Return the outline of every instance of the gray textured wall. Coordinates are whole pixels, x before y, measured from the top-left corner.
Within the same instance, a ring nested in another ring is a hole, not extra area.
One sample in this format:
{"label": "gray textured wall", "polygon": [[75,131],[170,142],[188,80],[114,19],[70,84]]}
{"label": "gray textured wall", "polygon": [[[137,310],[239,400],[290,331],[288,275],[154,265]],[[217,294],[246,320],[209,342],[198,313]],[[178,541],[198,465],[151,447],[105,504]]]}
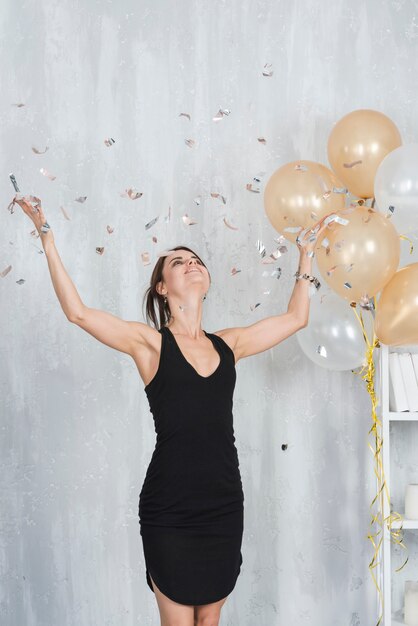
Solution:
{"label": "gray textured wall", "polygon": [[[131,319],[143,320],[140,304],[159,250],[181,243],[196,247],[211,269],[213,284],[205,304],[204,329],[211,331],[231,325],[244,325],[286,310],[299,255],[294,247],[280,259],[281,280],[264,275],[255,243],[258,238],[272,252],[276,235],[263,212],[262,194],[248,192],[245,185],[262,171],[261,192],[269,175],[282,164],[298,157],[326,162],[326,140],[334,122],[353,108],[377,108],[396,121],[405,142],[417,141],[417,58],[418,26],[416,2],[272,1],[165,1],[77,2],[3,0],[0,13],[1,87],[1,270],[11,263],[12,271],[1,280],[1,466],[0,619],[2,626],[107,626],[158,625],[156,599],[146,584],[137,513],[138,496],[154,444],[154,428],[142,384],[132,359],[106,347],[67,321],[56,298],[40,243],[31,237],[32,224],[18,207],[13,215],[5,210],[14,193],[7,176],[14,172],[23,192],[40,196],[63,261],[86,304]],[[376,591],[367,568],[373,552],[367,537],[375,483],[367,434],[371,425],[369,399],[360,379],[349,372],[329,372],[311,364],[293,336],[274,349],[239,362],[234,419],[246,500],[242,572],[221,616],[223,626],[275,626],[301,624],[316,626],[369,626],[376,621]],[[416,535],[408,533],[411,555],[407,578],[418,572]],[[129,186],[144,193],[138,201],[119,196]],[[221,106],[232,111],[220,122],[211,120]],[[396,439],[400,451],[414,424]],[[411,462],[408,479],[418,481],[418,467]],[[264,64],[272,62],[273,76],[262,76]],[[57,176],[53,182],[39,172],[42,166]],[[140,254],[148,250],[152,264],[143,266]],[[182,222],[185,212],[198,222],[191,227]],[[240,229],[234,232],[223,224],[224,215]],[[410,256],[403,241],[403,263],[418,259]],[[226,204],[209,196],[213,191],[225,195]],[[159,221],[148,231],[144,225],[159,214]],[[193,149],[184,144],[187,137],[197,141]],[[109,148],[103,142],[108,136],[117,142]],[[233,265],[244,271],[231,277]],[[86,195],[84,205],[74,199]],[[165,219],[171,205],[171,222]]]}

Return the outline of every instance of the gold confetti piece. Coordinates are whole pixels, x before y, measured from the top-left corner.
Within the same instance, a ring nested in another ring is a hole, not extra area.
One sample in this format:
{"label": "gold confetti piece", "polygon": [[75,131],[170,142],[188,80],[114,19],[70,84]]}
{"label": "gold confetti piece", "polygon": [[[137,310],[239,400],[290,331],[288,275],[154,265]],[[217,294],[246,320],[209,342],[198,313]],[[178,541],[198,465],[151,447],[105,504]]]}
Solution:
{"label": "gold confetti piece", "polygon": [[185,139],[185,142],[187,146],[192,147],[194,146],[195,142],[195,140],[191,139]]}
{"label": "gold confetti piece", "polygon": [[40,168],[40,172],[45,176],[49,178],[52,181],[56,179],[56,176],[52,174],[47,170],[44,168]]}
{"label": "gold confetti piece", "polygon": [[345,288],[350,289],[352,288],[352,286],[349,282],[345,282],[344,285]]}
{"label": "gold confetti piece", "polygon": [[225,197],[219,193],[211,193],[211,196],[214,198],[218,198],[219,196],[222,200],[223,204],[226,204],[226,197]]}
{"label": "gold confetti piece", "polygon": [[157,221],[159,218],[159,216],[158,216],[154,218],[149,222],[145,225],[145,229],[147,230],[151,228]]}
{"label": "gold confetti piece", "polygon": [[230,110],[228,109],[219,109],[218,113],[213,117],[213,121],[218,121],[222,119],[223,119],[223,117],[228,115],[230,114]]}
{"label": "gold confetti piece", "polygon": [[263,143],[261,144],[266,144],[266,139],[264,137],[261,137],[257,138],[258,142]]}
{"label": "gold confetti piece", "polygon": [[199,196],[201,195],[197,196],[194,200],[195,203],[199,206],[201,202],[201,196]]}
{"label": "gold confetti piece", "polygon": [[236,275],[236,274],[241,272],[243,270],[238,269],[234,267],[233,267],[231,271],[231,275]]}
{"label": "gold confetti piece", "polygon": [[266,249],[261,240],[257,240],[256,245],[258,251],[263,259],[266,254]]}
{"label": "gold confetti piece", "polygon": [[246,188],[249,191],[256,193],[260,193],[260,189],[258,188],[253,188],[253,187],[252,183],[247,183]]}
{"label": "gold confetti piece", "polygon": [[180,116],[184,116],[188,118],[190,122],[191,118],[190,114],[186,113],[180,113],[179,116],[180,118]]}
{"label": "gold confetti piece", "polygon": [[65,218],[66,219],[70,221],[70,218],[67,213],[63,206],[60,206],[61,211],[63,214]]}
{"label": "gold confetti piece", "polygon": [[113,146],[111,145],[115,143],[115,140],[112,138],[106,138],[104,141],[105,145],[108,147]]}
{"label": "gold confetti piece", "polygon": [[25,279],[20,279],[15,282],[20,285],[25,283]]}
{"label": "gold confetti piece", "polygon": [[263,75],[269,77],[271,77],[273,74],[273,70],[271,69],[272,65],[271,63],[266,63],[262,72]]}
{"label": "gold confetti piece", "polygon": [[96,247],[96,253],[100,254],[101,256],[104,252],[104,247]]}
{"label": "gold confetti piece", "polygon": [[0,277],[2,278],[4,277],[11,271],[12,267],[11,265],[10,265],[5,268],[5,269],[0,272]]}
{"label": "gold confetti piece", "polygon": [[234,226],[229,223],[225,217],[224,216],[223,220],[226,226],[231,229],[234,230],[239,230],[239,228]]}
{"label": "gold confetti piece", "polygon": [[259,306],[260,306],[261,303],[257,303],[253,306],[250,306],[250,308],[252,311]]}
{"label": "gold confetti piece", "polygon": [[296,164],[294,168],[295,171],[299,171],[303,172],[308,171],[308,166],[307,166],[304,164]]}
{"label": "gold confetti piece", "polygon": [[143,195],[143,192],[136,192],[134,188],[130,188],[126,190],[124,191],[126,192],[120,193],[121,198],[122,197],[128,197],[132,200],[135,200],[139,198]]}
{"label": "gold confetti piece", "polygon": [[15,106],[19,108],[25,106],[25,104],[23,103],[12,103],[12,106]]}
{"label": "gold confetti piece", "polygon": [[142,253],[141,254],[141,258],[144,266],[149,264],[150,263],[150,259],[149,254],[148,252],[144,252]]}
{"label": "gold confetti piece", "polygon": [[186,213],[183,217],[182,215],[183,222],[188,225],[192,225],[197,224],[197,222],[192,220]]}
{"label": "gold confetti piece", "polygon": [[75,197],[75,201],[76,201],[80,203],[84,203],[86,201],[87,197],[88,196],[81,196],[76,198]]}
{"label": "gold confetti piece", "polygon": [[327,352],[325,347],[320,345],[319,345],[316,350],[317,353],[321,356],[325,358],[327,358]]}
{"label": "gold confetti piece", "polygon": [[45,154],[46,152],[49,148],[47,145],[44,151],[41,151],[36,148],[37,147],[32,147],[32,151],[36,154]]}
{"label": "gold confetti piece", "polygon": [[354,166],[362,163],[362,160],[358,160],[350,163],[343,163],[343,167],[347,168],[351,168],[354,167]]}
{"label": "gold confetti piece", "polygon": [[110,235],[111,234],[114,232],[114,227],[112,227],[108,225],[107,226],[107,231]]}
{"label": "gold confetti piece", "polygon": [[153,243],[157,243],[157,238],[158,237],[154,236],[152,238]]}

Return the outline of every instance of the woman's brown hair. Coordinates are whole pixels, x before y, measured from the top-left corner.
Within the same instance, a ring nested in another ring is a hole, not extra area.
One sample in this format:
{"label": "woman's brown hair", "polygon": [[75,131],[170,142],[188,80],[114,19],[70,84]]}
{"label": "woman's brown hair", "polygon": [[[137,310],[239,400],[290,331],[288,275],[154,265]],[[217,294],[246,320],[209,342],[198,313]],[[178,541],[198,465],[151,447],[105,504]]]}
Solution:
{"label": "woman's brown hair", "polygon": [[[145,293],[143,299],[143,306],[146,299],[146,319],[148,323],[151,322],[154,327],[158,330],[167,323],[171,317],[171,313],[168,301],[164,303],[164,296],[160,295],[156,290],[156,285],[163,280],[163,269],[166,256],[161,256],[158,260],[152,272],[150,280],[150,284]],[[186,246],[180,245],[169,249],[173,251],[180,250],[186,250],[192,252],[200,261],[207,270],[207,267],[199,256],[193,250]],[[158,312],[158,320],[157,318],[156,307]],[[210,281],[211,279],[210,274],[208,270]]]}

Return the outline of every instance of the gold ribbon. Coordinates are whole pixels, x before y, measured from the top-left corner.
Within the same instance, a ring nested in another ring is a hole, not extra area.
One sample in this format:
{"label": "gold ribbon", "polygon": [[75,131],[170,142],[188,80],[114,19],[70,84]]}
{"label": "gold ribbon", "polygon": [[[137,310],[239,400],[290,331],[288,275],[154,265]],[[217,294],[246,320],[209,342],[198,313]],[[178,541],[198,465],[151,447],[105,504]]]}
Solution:
{"label": "gold ribbon", "polygon": [[[369,564],[369,569],[381,600],[382,610],[384,606],[384,601],[380,587],[376,580],[373,569],[379,564],[378,560],[383,539],[383,525],[385,521],[390,534],[390,541],[407,550],[403,542],[403,518],[398,512],[392,512],[384,519],[383,512],[384,491],[386,494],[390,509],[390,497],[388,487],[386,483],[381,454],[383,440],[381,432],[382,424],[376,413],[377,400],[375,389],[375,368],[373,356],[375,348],[380,347],[380,343],[375,333],[373,322],[373,338],[370,342],[366,332],[361,311],[359,316],[356,309],[356,303],[352,302],[351,306],[361,326],[366,346],[366,363],[359,372],[353,370],[353,374],[359,374],[366,383],[366,387],[371,399],[372,411],[372,426],[368,434],[374,433],[374,449],[369,442],[367,443],[374,457],[374,470],[378,483],[378,491],[370,505],[371,509],[378,500],[378,510],[371,520],[371,528],[376,521],[380,525],[381,529],[374,533],[370,532],[367,536],[372,543],[374,551],[372,560]],[[400,528],[396,529],[391,526],[394,521],[400,522]],[[376,625],[382,624],[383,609]],[[408,561],[409,555],[403,565],[395,571],[400,572]],[[376,304],[375,297],[373,297],[374,310],[376,310]],[[377,538],[380,533],[380,538],[377,543]]]}

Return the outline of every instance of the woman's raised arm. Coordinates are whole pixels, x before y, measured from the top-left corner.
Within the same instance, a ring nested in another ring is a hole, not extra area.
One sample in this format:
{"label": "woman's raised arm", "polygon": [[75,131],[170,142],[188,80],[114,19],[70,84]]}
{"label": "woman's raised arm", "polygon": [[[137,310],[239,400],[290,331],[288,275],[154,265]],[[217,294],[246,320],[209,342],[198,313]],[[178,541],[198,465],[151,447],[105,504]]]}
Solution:
{"label": "woman's raised arm", "polygon": [[77,325],[103,343],[119,351],[132,355],[140,345],[146,344],[148,335],[157,332],[146,324],[135,321],[126,321],[107,312],[86,306],[82,301],[75,286],[67,272],[62,262],[55,244],[52,230],[49,228],[47,232],[41,231],[42,225],[47,222],[40,203],[37,209],[32,206],[29,201],[24,198],[15,198],[14,202],[18,204],[33,222],[39,233],[46,256],[53,286],[63,311],[69,321]]}

